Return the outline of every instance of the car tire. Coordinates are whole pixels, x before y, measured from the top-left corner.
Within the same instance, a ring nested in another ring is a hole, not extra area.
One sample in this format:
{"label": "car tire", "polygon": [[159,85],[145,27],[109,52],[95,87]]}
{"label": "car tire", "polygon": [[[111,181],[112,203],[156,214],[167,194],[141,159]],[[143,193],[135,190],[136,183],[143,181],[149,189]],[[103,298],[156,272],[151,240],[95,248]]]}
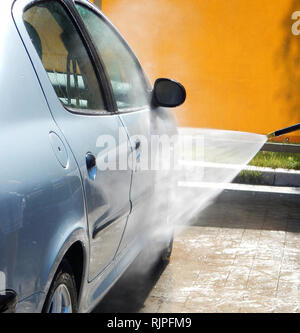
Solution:
{"label": "car tire", "polygon": [[174,238],[173,233],[172,235],[167,246],[161,251],[161,259],[162,263],[166,264],[169,263],[173,247],[173,240]]}
{"label": "car tire", "polygon": [[58,270],[56,274],[52,283],[45,302],[42,312],[47,313],[74,313],[78,312],[77,292],[75,278],[71,267],[68,261],[63,261]]}

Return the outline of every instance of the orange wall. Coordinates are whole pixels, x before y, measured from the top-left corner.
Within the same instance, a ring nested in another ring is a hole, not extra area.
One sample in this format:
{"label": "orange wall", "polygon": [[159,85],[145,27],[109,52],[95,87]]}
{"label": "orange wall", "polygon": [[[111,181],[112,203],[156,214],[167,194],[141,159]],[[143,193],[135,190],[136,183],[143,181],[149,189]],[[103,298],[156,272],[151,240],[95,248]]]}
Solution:
{"label": "orange wall", "polygon": [[[187,99],[185,104],[176,110],[180,126],[203,127],[244,131],[266,134],[274,130],[300,122],[300,36],[294,36],[291,31],[292,23],[291,16],[293,12],[300,9],[299,0],[113,0],[102,0],[102,11],[106,14],[125,37],[137,55],[153,83],[156,77],[171,77],[183,83],[187,90]],[[289,137],[291,141],[300,141],[300,131]]]}

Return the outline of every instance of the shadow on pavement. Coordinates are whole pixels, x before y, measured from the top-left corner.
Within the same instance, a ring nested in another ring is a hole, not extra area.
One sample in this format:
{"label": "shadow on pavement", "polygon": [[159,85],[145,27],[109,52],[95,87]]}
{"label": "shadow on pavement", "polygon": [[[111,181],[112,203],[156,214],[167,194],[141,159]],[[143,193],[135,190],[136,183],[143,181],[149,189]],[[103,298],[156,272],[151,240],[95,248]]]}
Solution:
{"label": "shadow on pavement", "polygon": [[[151,266],[149,268],[145,266],[145,253],[142,252],[130,266],[120,279],[96,307],[93,311],[93,313],[136,313],[141,311],[144,307],[144,303],[152,289],[156,284],[167,265],[159,261],[156,262]],[[141,269],[141,265],[144,267]]]}
{"label": "shadow on pavement", "polygon": [[193,226],[205,227],[228,228],[236,228],[260,230],[266,230],[300,232],[300,196],[274,193],[233,191],[224,191],[213,204],[204,209],[199,216],[192,221]]}

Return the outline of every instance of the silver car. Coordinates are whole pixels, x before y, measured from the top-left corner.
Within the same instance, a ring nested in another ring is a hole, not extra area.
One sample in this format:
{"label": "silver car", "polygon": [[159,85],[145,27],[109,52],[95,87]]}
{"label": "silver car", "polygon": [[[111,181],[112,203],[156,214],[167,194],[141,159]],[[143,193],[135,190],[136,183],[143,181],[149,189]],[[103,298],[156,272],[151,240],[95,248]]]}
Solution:
{"label": "silver car", "polygon": [[0,75],[1,107],[0,158],[1,164],[0,185],[0,312],[90,312],[113,285],[144,247],[161,245],[160,255],[168,259],[172,244],[172,228],[163,243],[150,235],[158,235],[153,231],[168,222],[168,211],[160,208],[168,205],[168,181],[161,182],[160,168],[149,168],[149,163],[158,158],[159,148],[151,139],[166,135],[170,137],[176,135],[176,120],[168,108],[183,104],[186,96],[185,89],[177,81],[159,78],[152,87],[136,57],[122,37],[101,11],[88,1],[54,0],[5,0],[0,3],[1,20],[0,39]]}

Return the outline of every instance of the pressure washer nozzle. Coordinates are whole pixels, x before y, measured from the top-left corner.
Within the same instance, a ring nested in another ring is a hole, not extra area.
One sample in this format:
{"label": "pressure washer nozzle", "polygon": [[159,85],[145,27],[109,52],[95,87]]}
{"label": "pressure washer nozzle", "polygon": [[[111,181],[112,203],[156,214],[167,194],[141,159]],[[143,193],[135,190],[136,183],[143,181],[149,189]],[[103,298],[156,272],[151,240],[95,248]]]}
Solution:
{"label": "pressure washer nozzle", "polygon": [[300,130],[300,123],[292,126],[281,129],[273,132],[267,135],[268,139],[290,133],[295,131]]}

